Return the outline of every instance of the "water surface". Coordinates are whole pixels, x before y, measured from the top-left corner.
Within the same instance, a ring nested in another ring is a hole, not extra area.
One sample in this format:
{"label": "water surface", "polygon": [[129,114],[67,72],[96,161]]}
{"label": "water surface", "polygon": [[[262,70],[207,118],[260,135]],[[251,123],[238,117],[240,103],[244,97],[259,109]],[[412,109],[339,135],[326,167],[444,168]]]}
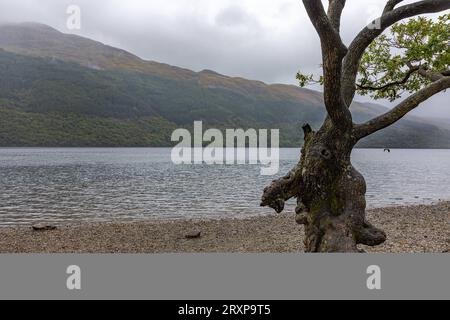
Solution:
{"label": "water surface", "polygon": [[[170,160],[170,149],[151,148],[147,149],[120,148],[106,149],[75,148],[71,149],[15,148],[0,150],[0,226],[33,223],[37,221],[62,222],[77,221],[131,221],[151,218],[156,219],[243,217],[271,213],[270,209],[259,207],[261,191],[274,177],[260,176],[260,165],[173,165]],[[353,151],[353,164],[365,175],[368,186],[368,207],[380,207],[406,204],[429,203],[443,199],[450,199],[450,150],[393,150],[389,153],[374,149],[361,149]],[[289,171],[298,161],[299,149],[282,149],[280,176]],[[295,202],[291,202],[286,210],[293,210]]]}

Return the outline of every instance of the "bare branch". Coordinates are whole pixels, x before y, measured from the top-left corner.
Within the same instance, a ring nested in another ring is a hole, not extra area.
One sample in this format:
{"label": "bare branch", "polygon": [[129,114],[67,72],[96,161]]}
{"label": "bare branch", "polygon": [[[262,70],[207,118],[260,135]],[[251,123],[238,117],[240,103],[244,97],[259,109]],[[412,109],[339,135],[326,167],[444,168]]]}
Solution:
{"label": "bare branch", "polygon": [[363,29],[354,40],[349,47],[349,51],[344,60],[343,68],[342,83],[343,98],[346,104],[350,105],[354,97],[356,89],[355,83],[361,59],[367,47],[380,35],[388,28],[401,20],[418,15],[423,14],[439,12],[450,9],[450,0],[423,0],[394,9],[389,8],[395,8],[396,1],[388,2],[386,11],[377,21],[377,26],[370,25]]}
{"label": "bare branch", "polygon": [[[349,130],[352,126],[352,117],[347,105],[343,101],[341,93],[341,89],[342,61],[347,53],[347,49],[342,40],[338,32],[333,25],[325,11],[321,1],[315,0],[303,0],[304,5],[311,20],[320,37],[321,41],[323,61],[324,81],[324,100],[327,111],[334,125],[343,131]],[[338,10],[337,4],[333,4],[336,8]],[[342,4],[342,1],[337,1]]]}
{"label": "bare branch", "polygon": [[341,19],[342,13],[346,3],[346,0],[329,0],[329,5],[327,14],[331,23],[335,30],[339,33],[340,31]]}
{"label": "bare branch", "polygon": [[370,121],[355,127],[355,136],[360,139],[385,128],[393,124],[404,117],[404,116],[417,107],[422,103],[434,95],[449,88],[450,88],[450,77],[444,77],[443,77],[417,92],[405,100],[388,112]]}
{"label": "bare branch", "polygon": [[[347,48],[343,43],[341,38],[339,34],[335,29],[326,13],[321,1],[313,0],[303,0],[303,3],[309,16],[312,23],[320,37],[322,44],[327,47],[331,47],[338,48],[341,54],[347,52]],[[336,0],[332,1],[335,2]]]}
{"label": "bare branch", "polygon": [[389,0],[387,3],[383,12],[383,15],[394,10],[396,6],[400,3],[404,1],[405,0]]}

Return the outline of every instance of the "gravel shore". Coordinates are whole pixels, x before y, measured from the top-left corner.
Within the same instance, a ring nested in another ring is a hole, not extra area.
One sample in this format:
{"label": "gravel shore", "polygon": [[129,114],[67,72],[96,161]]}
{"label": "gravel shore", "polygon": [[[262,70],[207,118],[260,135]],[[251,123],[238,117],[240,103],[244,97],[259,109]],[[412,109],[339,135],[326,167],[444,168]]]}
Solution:
{"label": "gravel shore", "polygon": [[[196,221],[154,221],[131,223],[113,223],[58,226],[57,230],[41,231],[33,231],[30,227],[0,228],[0,253],[178,253],[183,252],[286,253],[303,251],[302,239],[303,235],[303,227],[295,224],[294,215],[287,214],[257,217],[246,219],[232,219]],[[441,202],[435,205],[409,206],[377,209],[368,211],[368,217],[371,222],[387,232],[388,240],[384,245],[374,248],[363,248],[369,252],[392,253],[447,253],[450,248],[450,202]],[[198,231],[201,231],[201,237],[196,238]],[[186,236],[194,237],[188,240]]]}

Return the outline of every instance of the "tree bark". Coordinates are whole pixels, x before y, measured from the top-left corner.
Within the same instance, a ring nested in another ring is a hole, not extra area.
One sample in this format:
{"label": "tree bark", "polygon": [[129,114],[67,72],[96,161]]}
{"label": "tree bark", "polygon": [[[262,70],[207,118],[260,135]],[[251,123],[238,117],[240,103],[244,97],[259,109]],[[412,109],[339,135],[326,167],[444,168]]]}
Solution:
{"label": "tree bark", "polygon": [[372,226],[366,219],[366,203],[365,199],[366,185],[364,178],[352,165],[350,159],[351,152],[357,140],[352,133],[342,138],[341,132],[328,121],[319,132],[312,132],[309,126],[305,126],[305,141],[300,162],[287,176],[279,180],[274,181],[271,186],[265,189],[262,201],[262,206],[270,206],[280,213],[283,209],[285,201],[293,197],[297,197],[296,219],[297,223],[305,225],[305,236],[304,243],[306,252],[360,252],[358,244],[373,246],[381,244],[386,240],[386,233]]}

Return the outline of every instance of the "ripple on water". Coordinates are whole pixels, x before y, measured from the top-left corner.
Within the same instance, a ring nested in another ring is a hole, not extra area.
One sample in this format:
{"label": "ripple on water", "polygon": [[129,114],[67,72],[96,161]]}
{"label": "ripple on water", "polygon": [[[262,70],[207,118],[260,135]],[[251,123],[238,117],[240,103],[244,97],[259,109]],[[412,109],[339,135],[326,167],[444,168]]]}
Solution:
{"label": "ripple on water", "polygon": [[[274,177],[259,176],[260,166],[225,165],[175,166],[170,161],[170,149],[0,149],[0,225],[29,224],[38,221],[68,222],[75,221],[99,221],[157,219],[243,217],[273,212],[269,209],[259,207],[261,191]],[[407,204],[429,203],[442,199],[450,199],[450,150],[394,150],[389,154],[373,149],[354,150],[353,163],[366,177],[368,188],[367,199],[369,207],[378,207]],[[279,177],[287,172],[297,163],[299,150],[295,149],[282,149]],[[295,201],[287,204],[286,210],[294,211]]]}

